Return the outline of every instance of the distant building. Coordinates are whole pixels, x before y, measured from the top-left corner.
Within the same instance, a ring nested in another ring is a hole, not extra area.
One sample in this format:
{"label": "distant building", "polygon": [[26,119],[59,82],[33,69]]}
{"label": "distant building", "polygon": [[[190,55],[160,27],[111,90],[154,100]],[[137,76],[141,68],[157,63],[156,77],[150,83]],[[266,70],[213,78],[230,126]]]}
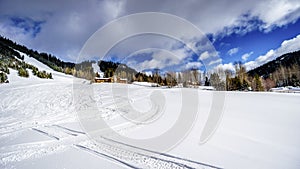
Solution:
{"label": "distant building", "polygon": [[122,78],[114,76],[114,77],[105,78],[101,77],[95,77],[94,81],[96,82],[94,83],[122,83],[127,84],[128,82],[127,78]]}
{"label": "distant building", "polygon": [[127,84],[128,83],[127,78],[117,78],[117,83],[122,83]]}
{"label": "distant building", "polygon": [[95,77],[95,82],[98,83],[104,83],[104,82],[108,83],[112,83],[113,79],[111,78],[105,78],[99,77]]}

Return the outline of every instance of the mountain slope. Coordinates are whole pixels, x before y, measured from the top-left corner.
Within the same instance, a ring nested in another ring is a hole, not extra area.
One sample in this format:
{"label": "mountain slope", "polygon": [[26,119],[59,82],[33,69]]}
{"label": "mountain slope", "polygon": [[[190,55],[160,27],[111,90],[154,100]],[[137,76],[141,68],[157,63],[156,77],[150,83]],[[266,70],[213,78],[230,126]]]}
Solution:
{"label": "mountain slope", "polygon": [[[274,72],[282,67],[287,68],[294,66],[300,66],[300,50],[298,51],[297,51],[285,54],[277,58],[276,59],[266,63],[252,70],[248,71],[248,74],[253,76],[256,74],[260,75],[258,76],[262,76],[265,78],[270,77],[270,74],[274,73]],[[300,71],[299,69],[298,71]]]}
{"label": "mountain slope", "polygon": [[[74,63],[61,61],[61,60],[54,56],[50,54],[44,53],[40,53],[31,49],[29,49],[25,46],[17,44],[17,43],[10,40],[1,36],[0,37],[0,44],[2,48],[6,48],[7,50],[12,49],[17,50],[23,53],[29,55],[27,56],[32,57],[39,61],[48,66],[54,70],[62,72],[66,68],[72,68],[76,65]],[[12,54],[16,55],[17,57],[19,56],[15,53]]]}

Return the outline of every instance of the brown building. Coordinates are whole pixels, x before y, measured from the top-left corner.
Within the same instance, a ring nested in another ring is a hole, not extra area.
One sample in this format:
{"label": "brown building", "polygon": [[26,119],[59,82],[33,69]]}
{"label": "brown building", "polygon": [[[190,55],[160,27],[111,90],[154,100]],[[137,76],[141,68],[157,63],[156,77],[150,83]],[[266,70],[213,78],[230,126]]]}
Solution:
{"label": "brown building", "polygon": [[95,82],[98,83],[102,83],[107,82],[105,83],[110,83],[114,80],[111,78],[103,78],[95,77]]}
{"label": "brown building", "polygon": [[122,83],[127,84],[127,79],[125,78],[114,77],[106,78],[95,77],[95,83]]}

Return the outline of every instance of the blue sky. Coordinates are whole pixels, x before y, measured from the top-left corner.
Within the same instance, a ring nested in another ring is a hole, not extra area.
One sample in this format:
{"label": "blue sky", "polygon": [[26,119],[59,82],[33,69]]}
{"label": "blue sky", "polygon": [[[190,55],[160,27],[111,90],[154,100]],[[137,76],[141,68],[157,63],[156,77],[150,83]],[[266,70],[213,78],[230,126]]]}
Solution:
{"label": "blue sky", "polygon": [[[268,0],[264,1],[258,0],[249,1],[245,0],[193,1],[167,0],[154,0],[150,2],[142,0],[91,0],[86,2],[69,0],[63,1],[39,1],[29,0],[24,3],[14,0],[2,0],[0,4],[0,34],[36,50],[53,54],[66,61],[76,61],[81,50],[88,39],[100,28],[114,20],[127,15],[144,12],[161,12],[175,15],[188,21],[201,30],[211,41],[211,45],[215,48],[215,52],[211,51],[202,51],[196,54],[190,51],[187,46],[173,39],[154,35],[146,35],[138,37],[129,38],[121,42],[114,47],[106,58],[118,61],[123,61],[141,70],[153,67],[166,68],[174,67],[183,68],[199,67],[210,64],[217,68],[233,69],[233,61],[242,61],[249,70],[275,58],[285,53],[300,50],[300,0],[288,0],[280,1]],[[190,44],[197,46],[197,39],[190,39]],[[211,58],[210,62],[204,61]]]}
{"label": "blue sky", "polygon": [[[269,32],[264,32],[257,30],[251,31],[244,35],[234,34],[222,38],[216,38],[214,45],[217,51],[219,51],[222,56],[224,62],[226,63],[234,61],[241,61],[246,62],[241,58],[245,53],[249,53],[253,52],[251,56],[249,56],[247,60],[253,60],[258,56],[266,54],[269,50],[279,48],[281,44],[284,40],[291,39],[297,36],[300,32],[300,23],[299,18],[296,23],[292,23],[288,24],[283,27],[278,27]],[[237,52],[231,55],[227,52],[230,50],[236,48]]]}

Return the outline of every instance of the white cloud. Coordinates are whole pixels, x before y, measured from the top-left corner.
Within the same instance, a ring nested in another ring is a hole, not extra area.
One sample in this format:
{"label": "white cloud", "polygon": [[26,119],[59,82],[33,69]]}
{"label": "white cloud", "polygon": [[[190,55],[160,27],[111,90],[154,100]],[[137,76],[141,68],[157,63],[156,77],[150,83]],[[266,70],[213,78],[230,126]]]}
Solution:
{"label": "white cloud", "polygon": [[268,51],[265,55],[262,55],[258,57],[253,61],[248,61],[250,62],[245,63],[247,70],[250,70],[255,68],[268,62],[269,61],[273,60],[278,57],[282,55],[287,53],[296,51],[300,50],[300,33],[299,35],[293,38],[282,42],[280,47],[276,49],[272,49]]}
{"label": "white cloud", "polygon": [[270,61],[275,55],[275,51],[272,49],[273,50],[269,50],[265,55],[259,56],[256,60],[260,63],[262,63]]}
{"label": "white cloud", "polygon": [[[151,69],[157,68],[162,69],[166,68],[170,66],[174,66],[183,64],[182,60],[176,54],[164,49],[148,48],[147,49],[143,49],[135,52],[131,54],[132,55],[128,57],[126,61],[127,65],[137,70],[137,71],[141,71]],[[139,58],[141,54],[146,54],[150,57],[147,58],[143,56],[142,58]]]}
{"label": "white cloud", "polygon": [[259,66],[257,62],[255,61],[248,61],[250,62],[246,62],[245,65],[246,69],[249,70],[253,69]]}
{"label": "white cloud", "polygon": [[226,64],[220,64],[217,66],[216,66],[215,70],[216,70],[220,69],[226,71],[224,70],[229,70],[233,72],[235,72],[235,68],[233,64],[234,63],[228,63]]}
{"label": "white cloud", "polygon": [[242,58],[243,61],[245,61],[255,52],[251,51],[253,52],[243,54],[241,58]]}
{"label": "white cloud", "polygon": [[277,56],[278,56],[282,55],[286,53],[295,51],[300,50],[300,34],[295,37],[289,40],[284,40],[281,45],[276,51]]}
{"label": "white cloud", "polygon": [[201,53],[198,59],[198,61],[205,61],[209,59],[211,60],[214,59],[218,59],[219,55],[219,52],[215,51],[211,51],[211,52],[206,51],[202,53]]}
{"label": "white cloud", "polygon": [[210,55],[209,55],[208,51],[203,52],[200,56],[199,59],[199,60],[203,60],[208,59]]}
{"label": "white cloud", "polygon": [[262,1],[256,6],[257,7],[252,9],[252,15],[254,16],[258,16],[265,24],[260,26],[262,27],[261,28],[267,30],[265,31],[269,31],[275,26],[276,26],[280,27],[287,24],[288,23],[292,23],[296,21],[300,14],[300,1],[296,0],[287,0],[279,1],[275,0],[271,0],[269,1]]}
{"label": "white cloud", "polygon": [[235,54],[239,51],[239,48],[233,48],[231,49],[226,53],[231,56]]}
{"label": "white cloud", "polygon": [[[41,51],[45,51],[56,55],[61,58],[74,61],[78,54],[84,43],[93,33],[107,22],[121,15],[125,1],[102,1],[92,0],[87,3],[82,1],[71,1],[69,0],[60,2],[54,1],[38,1],[30,0],[25,3],[21,3],[14,1],[0,1],[0,33],[3,35],[29,47]],[[34,38],[30,33],[22,32],[21,28],[17,27],[9,22],[12,17],[24,19],[30,19],[34,21],[45,21],[41,26],[41,31]]]}
{"label": "white cloud", "polygon": [[[223,28],[222,28],[212,33],[218,32],[217,35],[222,37],[228,35],[235,33],[236,34],[241,34],[243,35],[254,30],[259,30],[265,32],[271,32],[274,28],[283,26],[290,23],[295,23],[300,16],[300,1],[296,0],[285,0],[281,1],[273,0],[258,1],[254,0],[254,1],[243,2],[245,6],[240,8],[244,8],[244,12],[243,12],[238,15],[231,16],[233,21],[229,24],[223,24]],[[238,14],[234,12],[229,12],[233,14],[233,13]]]}
{"label": "white cloud", "polygon": [[104,1],[104,2],[103,6],[104,5],[103,9],[105,10],[105,14],[109,16],[105,16],[108,18],[112,18],[112,19],[116,18],[122,14],[124,5],[124,1],[112,0],[109,1]]}
{"label": "white cloud", "polygon": [[185,66],[185,70],[187,70],[192,68],[201,69],[199,68],[203,65],[199,62],[188,62],[188,63],[183,66]]}
{"label": "white cloud", "polygon": [[210,66],[215,64],[219,64],[223,61],[222,60],[220,57],[219,59],[210,61],[208,65]]}
{"label": "white cloud", "polygon": [[[64,57],[69,56],[70,61],[77,54],[87,39],[98,29],[115,18],[129,14],[140,12],[163,12],[173,14],[186,19],[191,22],[206,34],[211,33],[215,35],[222,34],[225,30],[225,35],[234,33],[243,34],[256,29],[264,31],[270,31],[275,27],[280,27],[290,23],[294,23],[300,16],[300,0],[286,0],[282,1],[272,0],[252,0],[254,1],[244,0],[216,1],[189,1],[182,3],[178,0],[157,0],[149,1],[132,0],[128,1],[114,0],[91,0],[87,3],[83,1],[74,1],[68,0],[59,2],[55,1],[43,1],[27,0],[25,4],[13,1],[0,1],[0,29],[2,35],[6,36],[31,48],[56,54],[60,57]],[[20,28],[8,24],[10,17],[30,18],[36,21],[46,21],[41,27],[41,32],[34,38],[29,34],[24,34]],[[260,21],[259,23],[253,22],[248,22],[254,19]],[[177,3],[181,5],[173,5]]]}

